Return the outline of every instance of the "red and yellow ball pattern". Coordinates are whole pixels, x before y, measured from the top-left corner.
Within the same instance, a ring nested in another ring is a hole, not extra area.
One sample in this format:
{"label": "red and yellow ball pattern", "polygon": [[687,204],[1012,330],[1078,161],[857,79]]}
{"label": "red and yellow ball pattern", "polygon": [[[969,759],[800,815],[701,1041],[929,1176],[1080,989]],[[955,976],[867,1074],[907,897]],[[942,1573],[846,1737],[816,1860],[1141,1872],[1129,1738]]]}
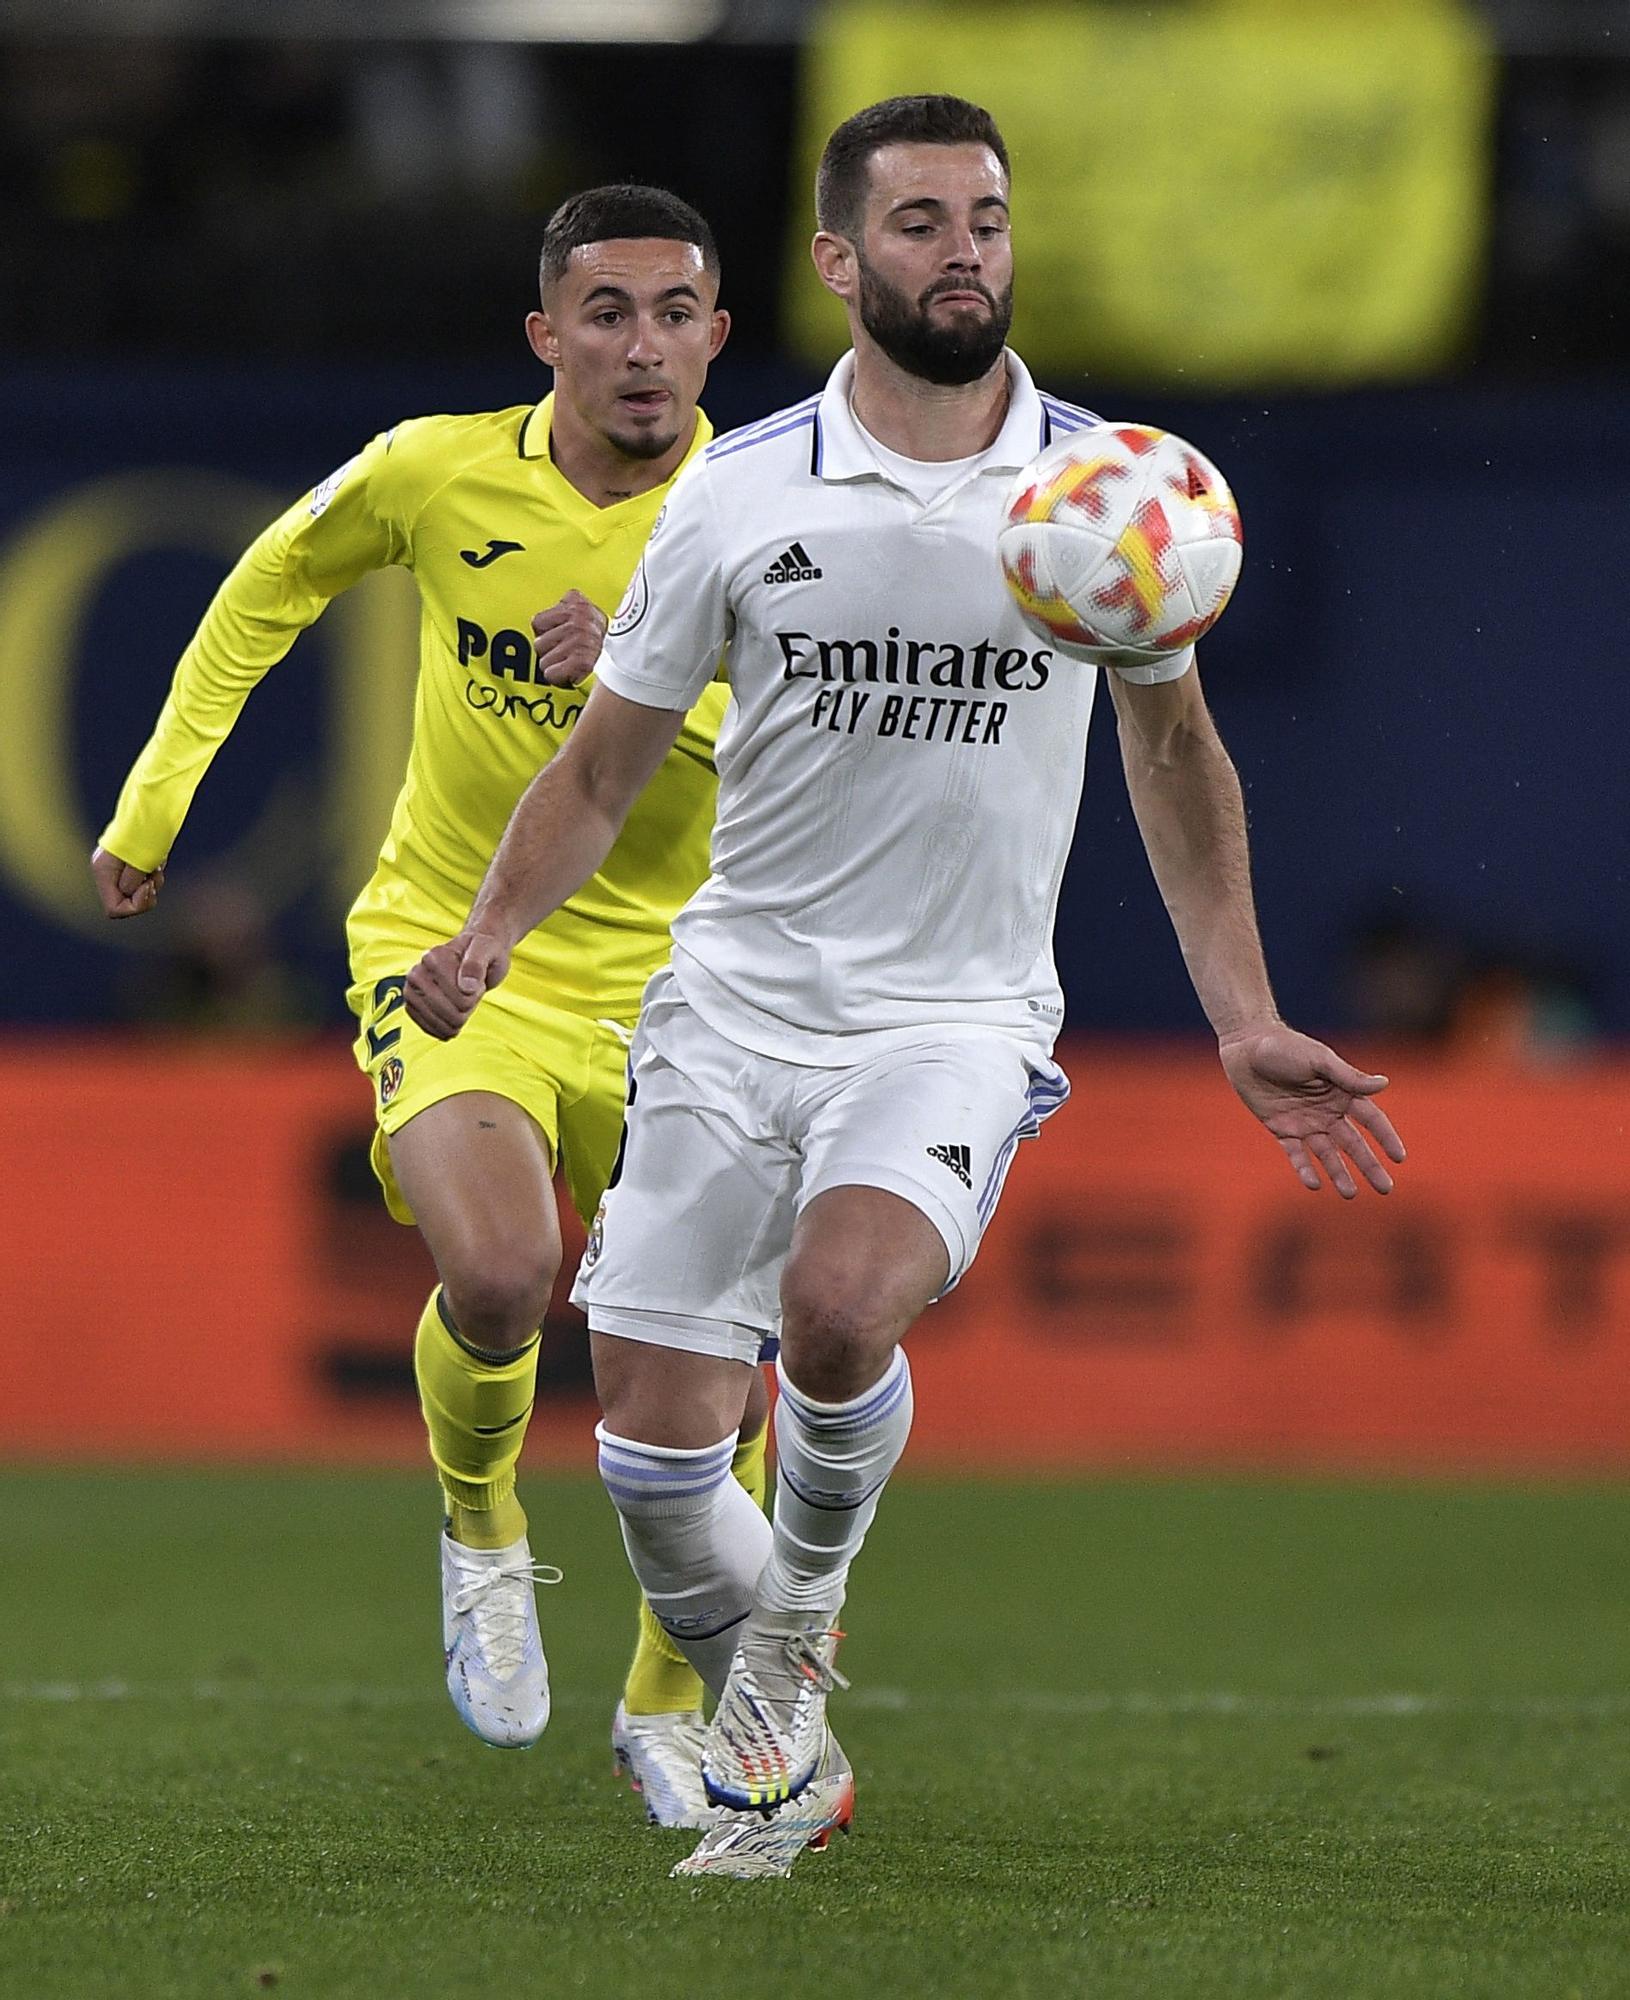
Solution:
{"label": "red and yellow ball pattern", "polygon": [[1142,664],[1170,658],[1210,629],[1228,602],[1240,569],[1242,534],[1237,507],[1220,472],[1204,455],[1181,439],[1147,425],[1103,424],[1052,443],[1017,477],[1008,498],[998,548],[1008,588],[1031,626],[1104,665]]}

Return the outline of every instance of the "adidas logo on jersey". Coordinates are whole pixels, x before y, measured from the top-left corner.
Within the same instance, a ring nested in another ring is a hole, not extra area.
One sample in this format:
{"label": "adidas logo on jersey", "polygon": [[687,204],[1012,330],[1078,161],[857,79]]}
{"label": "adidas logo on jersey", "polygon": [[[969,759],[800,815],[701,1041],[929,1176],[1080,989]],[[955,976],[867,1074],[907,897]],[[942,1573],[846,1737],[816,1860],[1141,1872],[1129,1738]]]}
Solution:
{"label": "adidas logo on jersey", "polygon": [[941,1146],[930,1146],[925,1149],[928,1155],[947,1166],[971,1192],[971,1151],[967,1145],[945,1145]]}
{"label": "adidas logo on jersey", "polygon": [[796,541],[779,556],[762,575],[765,584],[780,584],[818,580],[824,576],[821,568],[816,565],[801,543]]}

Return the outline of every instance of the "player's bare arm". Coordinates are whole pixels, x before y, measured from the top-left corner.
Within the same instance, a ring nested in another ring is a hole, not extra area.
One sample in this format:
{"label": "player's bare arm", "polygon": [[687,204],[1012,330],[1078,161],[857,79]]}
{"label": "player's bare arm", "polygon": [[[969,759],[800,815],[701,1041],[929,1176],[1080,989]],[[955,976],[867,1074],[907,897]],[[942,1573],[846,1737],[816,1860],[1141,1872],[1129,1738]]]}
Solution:
{"label": "player's bare arm", "polygon": [[454,939],[425,953],[407,976],[405,997],[408,1014],[427,1033],[448,1040],[460,1031],[483,993],[505,978],[514,946],[586,882],[603,865],[634,802],[670,750],[685,719],[682,711],[649,708],[596,686],[565,749],[537,774],[516,806],[463,929]]}
{"label": "player's bare arm", "polygon": [[1242,1099],[1280,1144],[1303,1185],[1316,1192],[1324,1176],[1344,1199],[1357,1196],[1359,1176],[1380,1194],[1391,1191],[1392,1179],[1375,1148],[1396,1164],[1405,1150],[1391,1122],[1373,1099],[1389,1080],[1359,1071],[1326,1046],[1288,1027],[1277,1013],[1266,971],[1251,891],[1246,823],[1238,778],[1206,707],[1196,668],[1176,680],[1144,688],[1110,675],[1129,793],[1158,886],[1174,925],[1193,984],[1215,1032],[1224,1069]]}
{"label": "player's bare arm", "polygon": [[165,872],[163,864],[151,871],[141,870],[100,845],[94,849],[90,863],[93,882],[104,914],[112,920],[144,915],[152,910],[163,887]]}

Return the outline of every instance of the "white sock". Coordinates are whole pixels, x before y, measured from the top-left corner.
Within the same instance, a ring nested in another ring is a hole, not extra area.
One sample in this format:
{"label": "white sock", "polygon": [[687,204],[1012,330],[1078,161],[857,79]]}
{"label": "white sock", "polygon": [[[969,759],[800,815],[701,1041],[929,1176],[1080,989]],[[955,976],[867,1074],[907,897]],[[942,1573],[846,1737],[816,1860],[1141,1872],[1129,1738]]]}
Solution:
{"label": "white sock", "polygon": [[698,1450],[661,1447],[617,1436],[601,1424],[597,1429],[600,1473],[619,1515],[629,1561],[655,1616],[715,1695],[722,1689],[771,1539],[770,1523],[730,1471],[738,1436]]}
{"label": "white sock", "polygon": [[777,1477],[772,1551],[758,1584],[757,1601],[768,1610],[834,1616],[843,1602],[849,1568],[873,1520],[884,1484],[905,1448],[913,1411],[910,1371],[903,1351],[898,1349],[883,1379],[851,1401],[835,1405],[814,1402],[796,1389],[777,1360],[779,1395],[776,1408]]}

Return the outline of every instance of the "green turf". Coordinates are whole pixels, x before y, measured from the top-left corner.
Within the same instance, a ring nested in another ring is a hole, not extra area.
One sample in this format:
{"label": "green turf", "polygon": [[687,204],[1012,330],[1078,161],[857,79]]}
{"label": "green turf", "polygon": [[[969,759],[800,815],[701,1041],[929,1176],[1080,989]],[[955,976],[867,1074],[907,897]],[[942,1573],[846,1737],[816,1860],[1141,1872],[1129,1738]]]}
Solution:
{"label": "green turf", "polygon": [[366,2000],[576,1994],[674,2000],[738,1994],[1209,2000],[1352,1996],[1561,2000],[1630,1993],[1628,1490],[1329,1487],[1239,1482],[1053,1486],[896,1484],[856,1575],[844,1661],[857,1686],[836,1712],[862,1786],[856,1834],[779,1884],[673,1883],[665,1875],[690,1838],[648,1830],[609,1772],[604,1740],[632,1611],[607,1505],[588,1483],[529,1483],[537,1543],[569,1576],[544,1602],[558,1709],[545,1744],[527,1754],[490,1752],[458,1728],[439,1686],[433,1509],[423,1481],[397,1476],[205,1476],[5,1473],[7,1629],[0,1783],[0,1994],[66,2000],[277,1993]]}

